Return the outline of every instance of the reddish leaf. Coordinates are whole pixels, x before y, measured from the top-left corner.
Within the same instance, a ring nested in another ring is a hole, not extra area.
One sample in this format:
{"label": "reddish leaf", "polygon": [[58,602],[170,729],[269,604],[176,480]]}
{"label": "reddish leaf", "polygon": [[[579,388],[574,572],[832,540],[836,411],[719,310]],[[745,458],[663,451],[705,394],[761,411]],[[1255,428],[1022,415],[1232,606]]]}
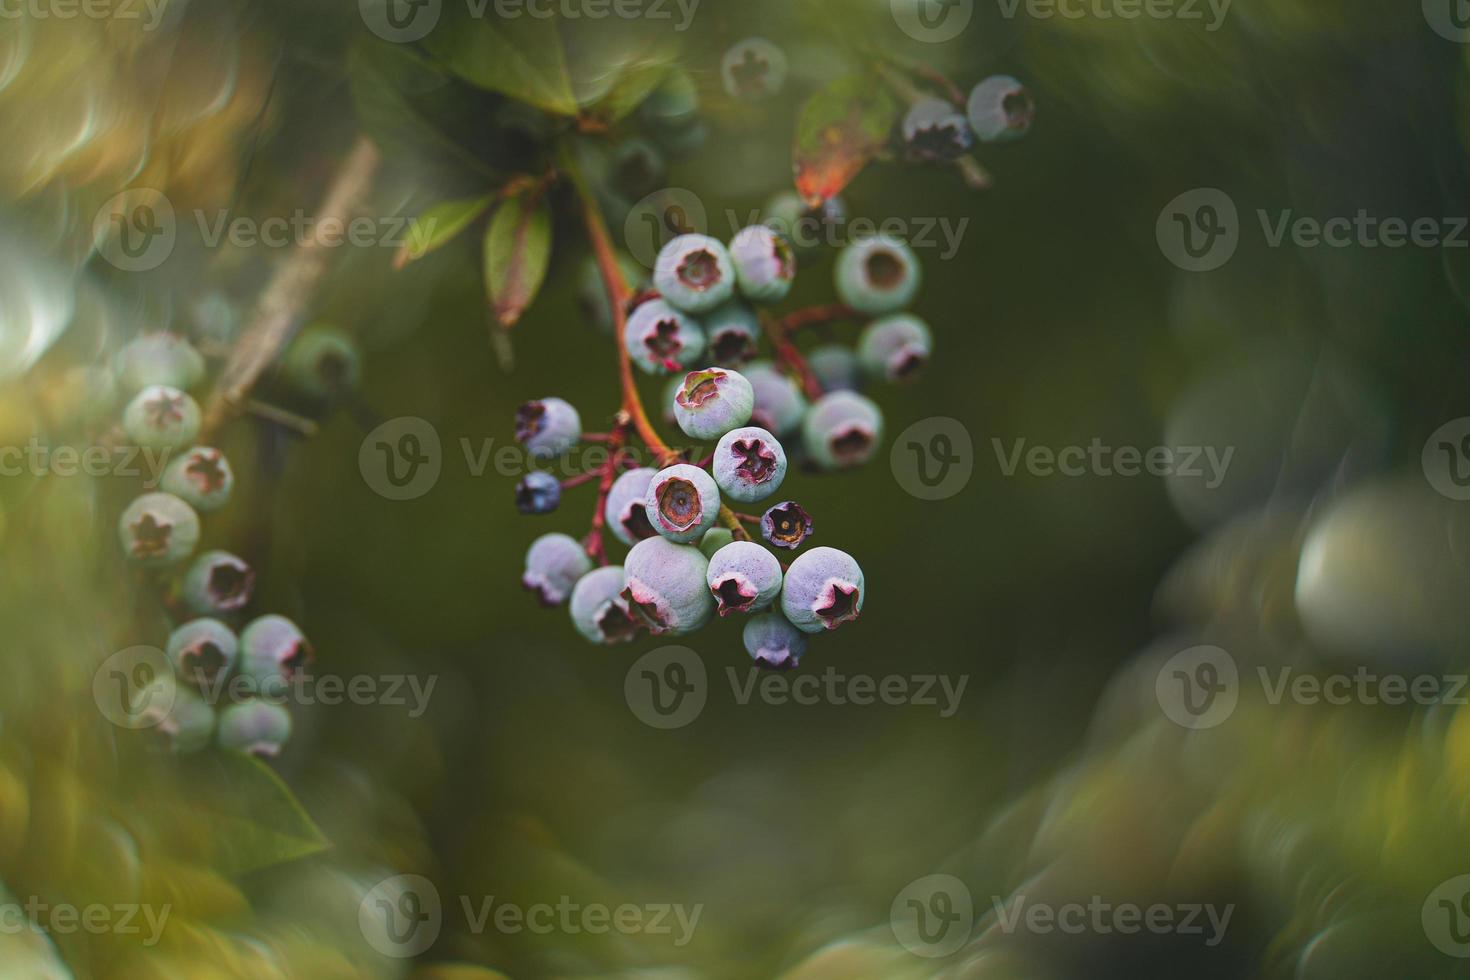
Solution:
{"label": "reddish leaf", "polygon": [[816,206],[841,191],[886,146],[898,117],[900,105],[876,75],[850,75],[838,79],[811,97],[803,108],[798,122],[793,154],[796,189],[809,205]]}

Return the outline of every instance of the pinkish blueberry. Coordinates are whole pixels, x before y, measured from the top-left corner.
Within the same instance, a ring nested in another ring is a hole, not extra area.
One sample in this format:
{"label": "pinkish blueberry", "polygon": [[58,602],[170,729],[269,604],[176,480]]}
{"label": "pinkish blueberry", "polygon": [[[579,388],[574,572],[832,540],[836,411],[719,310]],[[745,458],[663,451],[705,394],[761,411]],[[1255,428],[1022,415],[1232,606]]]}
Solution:
{"label": "pinkish blueberry", "polygon": [[784,480],[788,464],[784,449],[774,435],[761,427],[749,426],[734,430],[722,436],[716,447],[711,466],[715,481],[724,496],[744,504],[765,499],[777,491]]}
{"label": "pinkish blueberry", "polygon": [[138,727],[150,728],[166,736],[173,751],[183,754],[197,751],[206,747],[215,729],[215,711],[194,689],[179,685],[171,675],[160,675],[136,693],[134,700],[134,713]]}
{"label": "pinkish blueberry", "polygon": [[708,355],[716,365],[737,367],[751,359],[757,353],[760,330],[759,320],[755,312],[742,300],[734,299],[705,315],[703,321],[708,344]]}
{"label": "pinkish blueberry", "polygon": [[744,626],[742,637],[746,650],[760,668],[783,670],[794,668],[805,654],[809,643],[807,636],[795,628],[779,613],[769,613],[751,617]]}
{"label": "pinkish blueberry", "polygon": [[605,524],[619,540],[629,546],[657,534],[649,518],[646,503],[648,485],[657,472],[650,468],[638,468],[622,473],[610,487],[604,511]]}
{"label": "pinkish blueberry", "polygon": [[210,447],[195,446],[174,459],[166,468],[161,483],[161,488],[182,498],[197,510],[205,513],[217,511],[227,503],[232,493],[234,480],[232,469],[221,451]]}
{"label": "pinkish blueberry", "polygon": [[728,250],[720,241],[706,235],[688,234],[676,237],[664,246],[657,258],[654,275],[654,285],[666,302],[675,308],[688,313],[697,314],[715,308],[732,297],[735,286],[735,273]]}
{"label": "pinkish blueberry", "polygon": [[803,421],[804,444],[813,461],[825,469],[839,469],[862,465],[873,455],[882,437],[882,413],[871,400],[855,392],[838,391],[826,394],[813,405]]}
{"label": "pinkish blueberry", "polygon": [[198,514],[184,501],[173,494],[157,492],[142,495],[133,501],[119,518],[118,529],[124,552],[131,561],[147,566],[162,566],[176,563],[190,556],[197,546],[200,530]]}
{"label": "pinkish blueberry", "polygon": [[577,581],[592,569],[592,562],[579,541],[563,533],[553,532],[538,537],[528,549],[522,581],[524,588],[535,593],[543,606],[556,606],[566,601]]}
{"label": "pinkish blueberry", "polygon": [[630,315],[625,325],[623,342],[634,364],[647,374],[660,375],[688,368],[704,353],[705,339],[701,325],[691,317],[681,312],[662,299],[649,299],[638,305]]}
{"label": "pinkish blueberry", "polygon": [[977,138],[984,142],[1006,142],[1018,139],[1029,131],[1035,116],[1035,104],[1024,86],[1016,78],[1006,75],[995,75],[982,80],[971,92],[967,106],[968,121]]}
{"label": "pinkish blueberry", "polygon": [[807,356],[807,362],[823,391],[858,390],[861,372],[858,356],[852,349],[840,344],[827,344],[812,349]]}
{"label": "pinkish blueberry", "polygon": [[695,542],[714,524],[720,508],[720,496],[716,483],[706,471],[690,464],[677,464],[658,472],[650,479],[645,498],[646,510],[655,530],[665,538],[678,543]]}
{"label": "pinkish blueberry", "polygon": [[751,418],[753,423],[780,436],[789,435],[799,427],[809,405],[795,380],[779,371],[767,361],[749,363],[740,371],[752,386],[754,402]]}
{"label": "pinkish blueberry", "polygon": [[858,618],[864,602],[864,577],[861,569],[855,560],[845,552],[829,547],[816,547],[798,556],[787,570],[781,596],[781,610],[792,625],[804,632],[812,634],[833,630]]}
{"label": "pinkish blueberry", "polygon": [[861,239],[844,248],[837,259],[835,275],[837,295],[845,304],[866,315],[879,316],[899,311],[908,306],[917,292],[922,277],[918,260],[908,245],[891,236],[876,236]]}
{"label": "pinkish blueberry", "polygon": [[138,336],[119,349],[113,359],[113,366],[119,385],[128,396],[148,387],[165,386],[181,390],[192,389],[203,380],[206,372],[205,361],[198,351],[181,335],[168,332],[157,332]]}
{"label": "pinkish blueberry", "polygon": [[233,667],[238,653],[239,640],[234,631],[217,619],[201,618],[186,622],[173,631],[167,641],[166,652],[179,677],[186,682],[202,690],[210,688],[229,674]]}
{"label": "pinkish blueberry", "polygon": [[629,641],[635,638],[642,624],[630,614],[627,602],[620,594],[625,586],[624,571],[621,566],[606,566],[592,570],[578,580],[571,594],[569,609],[575,628],[589,641],[597,644],[608,645]]}
{"label": "pinkish blueberry", "polygon": [[873,321],[864,328],[857,345],[857,356],[864,370],[873,376],[892,382],[912,380],[928,361],[932,351],[932,334],[926,322],[910,314],[896,314]]}
{"label": "pinkish blueberry", "polygon": [[749,422],[754,406],[754,393],[751,383],[741,374],[732,370],[712,367],[688,373],[674,399],[674,413],[676,422],[685,434],[696,439],[716,438]]}
{"label": "pinkish blueberry", "polygon": [[181,448],[191,443],[198,434],[202,419],[200,408],[193,398],[181,390],[166,386],[157,385],[142,389],[124,409],[123,428],[128,438],[139,447],[158,450]]}
{"label": "pinkish blueberry", "polygon": [[730,253],[741,295],[752,301],[760,303],[775,303],[785,298],[793,284],[797,269],[793,246],[785,237],[766,224],[748,226],[738,232],[730,243]]}
{"label": "pinkish blueberry", "polygon": [[794,501],[784,501],[771,507],[762,515],[760,526],[763,538],[774,547],[790,550],[798,549],[813,532],[813,520],[803,507]]}
{"label": "pinkish blueberry", "polygon": [[682,635],[700,629],[711,617],[716,606],[705,582],[708,562],[698,548],[657,537],[638,542],[629,552],[624,564],[625,586],[621,594],[633,616],[654,634]]}
{"label": "pinkish blueberry", "polygon": [[573,406],[561,398],[550,397],[524,403],[516,411],[516,438],[535,459],[544,459],[559,455],[572,447],[581,439],[582,428],[579,414]]}
{"label": "pinkish blueberry", "polygon": [[220,713],[218,723],[218,741],[222,748],[265,757],[276,757],[290,737],[292,729],[291,717],[285,706],[258,699],[251,699],[226,707]]}
{"label": "pinkish blueberry", "polygon": [[241,675],[249,679],[256,690],[269,694],[282,692],[287,684],[308,673],[314,663],[314,653],[311,646],[295,623],[286,617],[272,614],[260,617],[250,622],[240,634],[240,649],[239,666]]}
{"label": "pinkish blueberry", "polygon": [[192,562],[183,579],[181,590],[182,599],[189,609],[199,615],[209,616],[236,612],[246,606],[252,597],[256,574],[247,563],[236,555],[220,550],[203,552]]}
{"label": "pinkish blueberry", "polygon": [[781,591],[782,575],[780,563],[773,554],[760,545],[749,541],[734,541],[717,551],[709,561],[705,580],[717,604],[717,611],[722,617],[732,613],[761,611],[769,607]]}

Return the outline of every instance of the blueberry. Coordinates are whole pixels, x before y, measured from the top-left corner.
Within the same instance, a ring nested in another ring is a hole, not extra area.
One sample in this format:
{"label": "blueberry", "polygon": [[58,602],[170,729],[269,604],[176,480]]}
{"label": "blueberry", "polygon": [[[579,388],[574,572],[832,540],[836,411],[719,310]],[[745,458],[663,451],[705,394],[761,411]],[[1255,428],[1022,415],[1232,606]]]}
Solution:
{"label": "blueberry", "polygon": [[361,353],[355,340],[339,328],[325,324],[313,324],[304,328],[292,341],[282,358],[281,367],[282,377],[291,389],[309,398],[324,402],[331,401],[357,388],[361,378]]}
{"label": "blueberry", "polygon": [[767,609],[780,593],[782,585],[782,573],[779,561],[764,547],[749,541],[734,541],[718,551],[709,561],[706,576],[706,583],[717,604],[717,611],[722,617],[735,612],[753,612]]}
{"label": "blueberry", "polygon": [[890,236],[861,238],[841,251],[836,264],[836,291],[842,302],[863,314],[877,316],[900,311],[910,304],[918,289],[921,278],[920,266],[913,252],[906,244]]}
{"label": "blueberry", "polygon": [[741,374],[732,370],[712,367],[688,373],[676,394],[673,409],[676,422],[685,434],[696,439],[716,438],[749,422],[754,406],[754,393],[750,382]]}
{"label": "blueberry", "polygon": [[281,615],[266,615],[251,621],[240,634],[240,651],[239,666],[241,675],[249,679],[255,689],[267,694],[279,694],[287,684],[308,673],[314,662],[314,653],[309,643],[293,621]]}
{"label": "blueberry", "polygon": [[813,532],[813,521],[804,508],[794,501],[784,501],[771,507],[762,515],[760,526],[763,538],[774,547],[790,550],[798,549]]}
{"label": "blueberry", "polygon": [[729,250],[740,292],[749,300],[764,303],[775,303],[785,298],[790,291],[796,274],[796,260],[792,245],[785,237],[767,225],[762,224],[745,227],[732,238]]}
{"label": "blueberry", "polygon": [[871,400],[855,392],[839,391],[826,394],[813,405],[803,421],[804,444],[813,461],[825,469],[846,468],[864,464],[875,452],[882,437],[882,419],[880,410]]}
{"label": "blueberry", "polygon": [[630,546],[638,541],[657,535],[649,518],[645,501],[649,484],[657,471],[650,468],[637,468],[625,472],[616,479],[609,490],[604,510],[605,524],[619,540]]}
{"label": "blueberry", "polygon": [[199,615],[216,615],[235,612],[246,606],[252,597],[256,574],[247,563],[237,556],[220,550],[201,553],[191,564],[184,577],[181,591],[183,601],[190,610]]}
{"label": "blueberry", "polygon": [[750,618],[744,627],[742,637],[746,650],[758,666],[769,669],[784,670],[796,667],[806,652],[809,642],[805,634],[795,628],[780,613],[768,613]]}
{"label": "blueberry", "polygon": [[197,546],[200,530],[198,515],[188,504],[178,497],[167,493],[149,493],[136,498],[120,516],[118,527],[122,546],[129,559],[146,566],[160,566],[174,564],[188,558]]}
{"label": "blueberry", "polygon": [[640,113],[647,124],[658,131],[684,127],[696,121],[699,108],[698,92],[692,76],[684,69],[674,69],[665,79],[641,104]]}
{"label": "blueberry", "polygon": [[698,547],[708,560],[719,550],[734,540],[733,531],[723,527],[715,527],[706,532],[700,540]]}
{"label": "blueberry", "polygon": [[528,590],[536,593],[541,604],[548,607],[559,605],[566,601],[577,581],[592,569],[592,562],[579,542],[565,533],[548,533],[537,538],[527,551],[522,584]]}
{"label": "blueberry", "polygon": [[654,286],[669,305],[688,313],[696,314],[715,308],[732,297],[735,286],[735,273],[729,252],[721,242],[709,236],[697,234],[684,234],[676,237],[666,244],[657,257],[654,274]]}
{"label": "blueberry", "polygon": [[847,219],[847,208],[841,197],[828,198],[819,208],[811,209],[794,191],[782,191],[770,198],[762,211],[763,223],[782,235],[791,243],[798,254],[808,254],[820,245],[836,240],[838,229]]}
{"label": "blueberry", "polygon": [[582,428],[579,414],[573,406],[561,398],[549,397],[524,403],[515,412],[516,438],[534,458],[541,460],[560,455],[581,440]]}
{"label": "blueberry", "polygon": [[721,70],[725,91],[733,97],[754,100],[766,99],[777,94],[783,89],[787,74],[787,59],[783,50],[765,38],[751,37],[738,42],[727,50],[722,60]]}
{"label": "blueberry", "polygon": [[699,152],[708,141],[710,132],[709,126],[702,120],[697,119],[685,126],[654,130],[653,134],[659,145],[671,158],[686,158]]}
{"label": "blueberry", "polygon": [[855,390],[859,387],[861,369],[858,356],[852,349],[840,344],[827,344],[812,349],[807,356],[808,365],[824,391]]}
{"label": "blueberry", "polygon": [[720,508],[720,494],[712,477],[701,468],[688,464],[677,464],[660,471],[650,480],[645,500],[648,515],[656,531],[665,538],[681,544],[696,541],[714,524]]}
{"label": "blueberry", "polygon": [[798,556],[788,568],[781,596],[781,609],[792,625],[806,633],[818,633],[836,628],[858,618],[864,601],[864,577],[861,569],[853,558],[845,552],[829,547],[816,547]]}
{"label": "blueberry", "polygon": [[662,187],[667,176],[667,165],[661,152],[646,140],[634,138],[621,143],[613,152],[609,162],[607,179],[612,190],[629,200],[638,200]]}
{"label": "blueberry", "polygon": [[944,161],[953,160],[968,151],[973,143],[973,137],[964,115],[948,102],[937,98],[927,98],[916,102],[908,111],[902,123],[903,140],[910,156],[915,160]]}
{"label": "blueberry", "polygon": [[1028,92],[1017,79],[1006,75],[995,75],[982,80],[971,92],[967,107],[968,122],[976,137],[983,142],[1005,142],[1015,140],[1026,134],[1034,121],[1035,105]]}
{"label": "blueberry", "polygon": [[238,652],[238,639],[235,633],[221,621],[211,618],[201,618],[184,623],[170,634],[166,647],[168,657],[180,678],[202,690],[207,689],[228,675],[233,668]]}
{"label": "blueberry", "polygon": [[179,389],[166,386],[151,386],[138,393],[124,410],[123,425],[127,437],[140,448],[160,450],[182,448],[192,442],[197,435],[201,424],[200,408],[193,398]]}
{"label": "blueberry", "polygon": [[737,299],[733,299],[703,316],[703,322],[708,342],[708,354],[714,363],[721,366],[737,367],[750,360],[757,352],[760,329],[758,317],[748,305]]}
{"label": "blueberry", "polygon": [[228,502],[233,490],[233,472],[226,458],[218,449],[207,447],[193,447],[173,460],[167,467],[161,481],[161,488],[182,498],[197,510],[206,513],[219,510]]}
{"label": "blueberry", "polygon": [[575,627],[584,637],[595,644],[608,645],[629,641],[635,638],[641,623],[631,616],[626,601],[620,594],[625,585],[623,568],[619,566],[606,566],[592,570],[578,580],[571,594],[569,609]]}
{"label": "blueberry", "polygon": [[191,753],[206,747],[215,729],[216,717],[213,708],[194,690],[177,684],[172,677],[161,676],[137,693],[135,700],[138,727],[148,727],[167,736],[173,750],[180,753]]}
{"label": "blueberry", "polygon": [[660,299],[650,299],[640,304],[629,317],[625,326],[623,342],[634,364],[648,374],[659,375],[688,368],[702,355],[705,343],[703,330],[698,322]]}
{"label": "blueberry", "polygon": [[857,345],[857,355],[864,370],[876,377],[889,381],[903,381],[912,380],[929,359],[932,351],[932,334],[927,324],[918,317],[907,314],[897,314],[873,321],[864,328]]}
{"label": "blueberry", "polygon": [[696,547],[675,543],[660,536],[639,542],[631,549],[625,561],[625,586],[621,594],[633,615],[654,634],[683,635],[697,630],[711,618],[715,604],[705,582],[708,561]]}
{"label": "blueberry", "polygon": [[158,332],[139,336],[120,349],[113,358],[113,370],[125,395],[131,395],[145,388],[161,385],[182,390],[194,389],[205,377],[205,362],[199,352],[182,336],[167,332]]}
{"label": "blueberry", "polygon": [[778,370],[768,362],[753,362],[745,366],[741,372],[752,386],[754,405],[751,418],[753,423],[780,436],[789,435],[799,427],[809,406],[796,381]]}
{"label": "blueberry", "polygon": [[713,478],[724,496],[743,503],[763,500],[778,490],[784,480],[788,465],[786,455],[779,441],[767,429],[751,426],[737,429],[725,434],[716,446],[712,463]]}
{"label": "blueberry", "polygon": [[223,748],[266,757],[275,757],[290,738],[292,727],[290,715],[285,706],[258,699],[251,699],[228,706],[221,711],[218,723],[218,741]]}
{"label": "blueberry", "polygon": [[522,514],[539,515],[550,513],[557,509],[561,496],[561,485],[559,480],[551,474],[544,471],[531,471],[516,485],[515,496],[516,507]]}
{"label": "blueberry", "polygon": [[[588,256],[583,262],[578,276],[577,299],[583,316],[599,330],[606,333],[613,329],[613,314],[599,265],[594,257]],[[649,284],[646,271],[630,256],[620,253],[618,257],[618,264],[626,281],[635,292],[642,292]]]}

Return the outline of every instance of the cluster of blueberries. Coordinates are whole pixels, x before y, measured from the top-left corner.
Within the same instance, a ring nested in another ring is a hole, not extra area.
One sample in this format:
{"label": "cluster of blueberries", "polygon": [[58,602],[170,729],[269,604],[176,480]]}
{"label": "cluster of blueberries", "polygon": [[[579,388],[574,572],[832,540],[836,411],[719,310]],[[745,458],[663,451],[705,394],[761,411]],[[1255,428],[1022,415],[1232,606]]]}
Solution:
{"label": "cluster of blueberries", "polygon": [[[819,391],[815,393],[771,362],[756,361],[762,324],[754,305],[776,303],[788,296],[797,268],[794,245],[774,222],[744,228],[726,245],[706,235],[690,234],[671,239],[657,257],[651,289],[640,292],[625,322],[621,341],[631,362],[647,375],[671,375],[665,415],[692,439],[718,441],[707,463],[678,462],[660,469],[641,467],[622,472],[607,490],[602,516],[607,528],[630,549],[623,564],[593,567],[599,549],[561,533],[547,533],[531,543],[522,582],[548,606],[568,603],[575,628],[592,643],[609,644],[631,640],[643,629],[657,635],[688,635],[718,615],[752,614],[743,631],[746,650],[760,666],[781,669],[795,667],[807,650],[808,635],[829,632],[857,619],[866,597],[863,571],[852,555],[828,546],[805,550],[785,567],[772,551],[737,532],[739,518],[724,505],[763,502],[778,492],[788,471],[788,444],[813,468],[838,471],[870,460],[882,440],[883,418],[877,404],[856,390],[863,375],[897,382],[911,377],[930,358],[932,333],[920,318],[904,312],[920,286],[920,265],[908,245],[891,237],[869,237],[845,247],[836,260],[835,286],[846,316],[866,320],[855,349],[832,345],[812,352],[808,367]],[[560,456],[582,439],[580,414],[562,398],[546,398],[523,404],[517,413],[517,437],[535,459]],[[759,519],[761,536],[772,549],[800,549],[812,532],[813,522],[801,504],[787,500],[769,507]],[[517,488],[517,504],[526,513],[549,513],[559,504],[561,483],[546,471],[534,471]]]}
{"label": "cluster of blueberries", "polygon": [[942,98],[929,97],[918,100],[909,109],[902,123],[902,136],[909,155],[916,160],[952,160],[969,151],[975,140],[986,143],[1009,142],[1020,138],[1029,131],[1035,116],[1035,104],[1024,86],[1011,75],[994,75],[983,80],[973,88],[963,109]]}
{"label": "cluster of blueberries", "polygon": [[[312,648],[296,624],[281,615],[262,615],[235,631],[254,592],[255,572],[242,558],[224,550],[197,551],[201,535],[201,515],[221,510],[231,499],[235,478],[226,456],[216,448],[194,444],[201,427],[201,408],[188,391],[205,380],[205,359],[187,340],[173,333],[144,334],[125,345],[114,358],[114,377],[121,392],[132,395],[121,418],[125,438],[141,449],[171,454],[157,490],[140,495],[122,511],[117,528],[124,553],[131,562],[146,569],[183,570],[172,583],[175,607],[188,617],[168,637],[165,650],[176,675],[158,677],[134,693],[135,719],[167,735],[177,751],[198,751],[214,739],[224,748],[274,757],[290,737],[292,722],[280,696],[284,686],[307,672],[313,660]],[[327,326],[307,328],[287,352],[282,371],[305,393],[323,395],[355,381],[359,357],[351,339]],[[212,702],[230,681],[232,702],[217,712]]]}

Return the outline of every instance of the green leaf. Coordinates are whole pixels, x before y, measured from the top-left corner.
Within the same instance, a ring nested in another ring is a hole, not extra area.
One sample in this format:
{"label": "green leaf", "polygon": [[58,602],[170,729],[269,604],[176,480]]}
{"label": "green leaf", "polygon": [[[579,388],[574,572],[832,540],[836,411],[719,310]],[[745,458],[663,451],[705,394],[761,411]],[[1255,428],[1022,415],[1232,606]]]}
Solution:
{"label": "green leaf", "polygon": [[280,777],[260,760],[240,752],[221,751],[197,758],[190,772],[190,808],[196,815],[193,819],[207,821],[214,850],[211,864],[224,875],[235,876],[312,855],[330,846],[328,841]]}
{"label": "green leaf", "polygon": [[466,16],[451,24],[443,24],[426,38],[425,42],[437,63],[460,78],[478,87],[503,94],[551,113],[570,116],[576,114],[578,107],[574,95],[556,19],[537,17],[506,19]]}
{"label": "green leaf", "polygon": [[487,292],[495,319],[505,328],[513,326],[534,299],[544,280],[549,263],[552,241],[551,214],[542,189],[538,186],[516,194],[508,199],[496,210],[487,229],[484,242],[484,273]]}
{"label": "green leaf", "polygon": [[838,78],[809,99],[799,117],[794,145],[793,160],[797,192],[813,207],[845,188],[886,145],[897,121],[900,109],[897,101],[876,75],[856,74]]}
{"label": "green leaf", "polygon": [[451,200],[440,202],[430,207],[411,221],[408,238],[400,248],[394,259],[394,268],[399,269],[448,243],[486,210],[494,200],[494,194],[475,198]]}
{"label": "green leaf", "polygon": [[652,61],[628,66],[621,72],[607,93],[597,100],[594,111],[608,123],[616,123],[635,111],[667,76],[672,67],[669,61]]}

